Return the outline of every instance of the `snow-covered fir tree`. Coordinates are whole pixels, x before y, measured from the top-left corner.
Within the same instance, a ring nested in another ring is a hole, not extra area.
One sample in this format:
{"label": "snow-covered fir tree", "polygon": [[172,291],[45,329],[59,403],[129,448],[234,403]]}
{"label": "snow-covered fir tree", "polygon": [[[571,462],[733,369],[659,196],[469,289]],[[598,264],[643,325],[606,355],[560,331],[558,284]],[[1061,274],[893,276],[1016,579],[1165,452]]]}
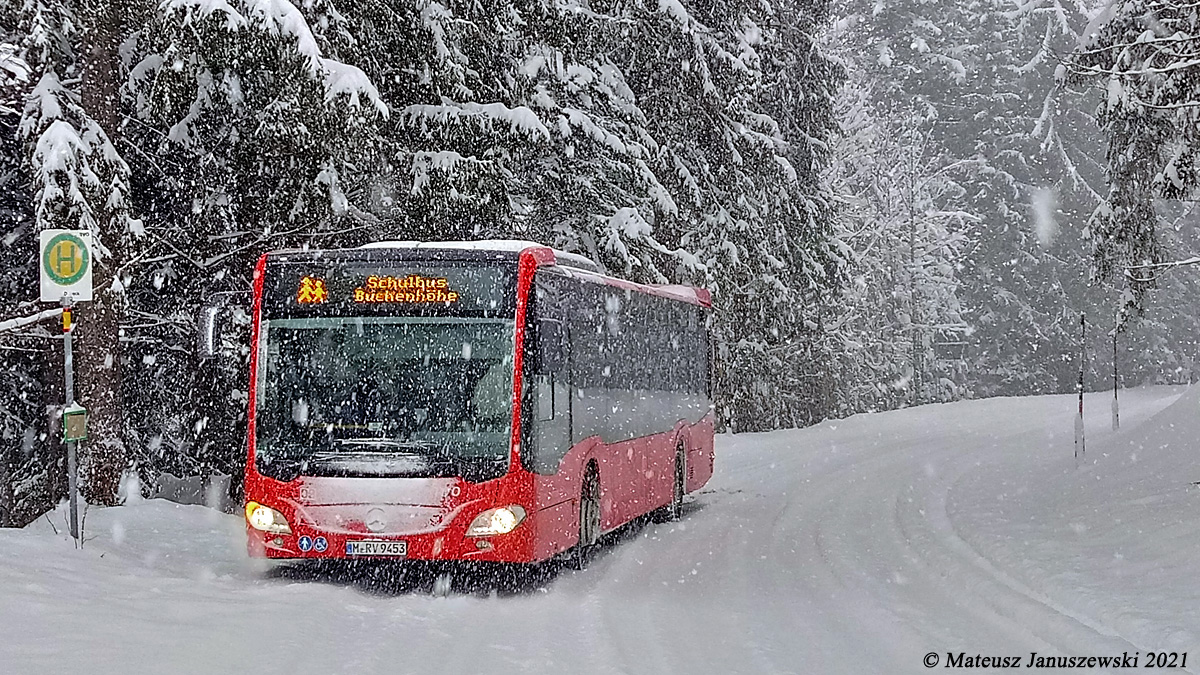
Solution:
{"label": "snow-covered fir tree", "polygon": [[[16,55],[29,66],[31,86],[23,97],[20,139],[34,194],[29,205],[33,223],[10,230],[7,241],[27,255],[36,250],[37,230],[49,227],[89,228],[95,233],[98,299],[79,312],[79,398],[92,412],[92,438],[83,455],[84,495],[102,504],[115,501],[120,474],[130,467],[130,451],[141,468],[154,469],[152,434],[190,428],[189,414],[196,414],[188,379],[192,310],[232,268],[246,281],[250,262],[262,249],[287,243],[288,224],[309,236],[325,214],[345,207],[336,173],[367,114],[383,114],[383,106],[360,71],[322,57],[298,11],[288,3],[251,0],[245,3],[53,2],[42,0],[4,8],[18,23],[23,38]],[[334,151],[298,133],[305,130],[336,145]],[[122,414],[123,404],[150,410],[133,418]],[[168,280],[178,281],[172,298],[160,295]],[[137,386],[124,386],[123,371],[131,371]],[[179,432],[175,449],[192,439]],[[298,101],[282,98],[294,86]],[[222,412],[232,402],[223,400],[214,407]]]}
{"label": "snow-covered fir tree", "polygon": [[[1195,75],[1198,67],[1190,44],[1196,39],[1200,8],[1171,0],[1137,0],[1108,3],[1087,27],[1083,39],[1063,72],[1071,81],[1090,84],[1101,91],[1096,115],[1108,145],[1105,164],[1108,190],[1088,224],[1087,235],[1092,247],[1095,273],[1100,278],[1125,275],[1127,267],[1153,265],[1164,260],[1162,242],[1157,232],[1161,217],[1155,199],[1176,200],[1194,195],[1199,181],[1196,169],[1197,143],[1192,130],[1198,121],[1196,106],[1200,94]],[[1128,300],[1137,311],[1143,308],[1144,296],[1152,283],[1132,283]],[[1153,271],[1142,269],[1127,275],[1134,279],[1153,277]]]}
{"label": "snow-covered fir tree", "polygon": [[26,229],[24,236],[35,237],[39,229],[62,227],[92,230],[96,247],[93,253],[96,300],[89,305],[88,321],[78,329],[79,357],[78,399],[93,412],[91,426],[99,440],[81,454],[82,490],[91,500],[112,504],[125,460],[121,390],[119,319],[124,299],[119,270],[130,240],[138,231],[138,222],[128,213],[129,169],[118,150],[116,60],[122,22],[129,19],[124,3],[62,3],[38,1],[25,3],[18,18],[23,36],[21,57],[29,65],[34,86],[25,97],[20,127],[25,163],[32,178],[34,227]]}
{"label": "snow-covered fir tree", "polygon": [[128,358],[152,385],[128,389],[129,404],[152,410],[128,429],[141,463],[178,472],[236,471],[236,457],[227,448],[239,446],[245,419],[245,349],[235,358],[200,364],[192,356],[192,322],[197,304],[219,292],[241,293],[236,303],[246,307],[253,260],[266,249],[287,246],[333,247],[358,243],[376,220],[347,195],[361,190],[353,169],[371,155],[374,125],[389,113],[374,87],[358,68],[325,57],[300,11],[289,3],[236,2],[223,6],[181,0],[162,4],[149,23],[129,37],[130,120],[125,133],[138,152],[131,153],[146,235],[137,249],[138,266],[131,268]]}
{"label": "snow-covered fir tree", "polygon": [[840,358],[833,361],[838,413],[846,414],[964,397],[967,385],[963,355],[969,330],[962,316],[958,272],[967,242],[963,230],[973,216],[954,207],[962,201],[964,190],[936,163],[924,130],[889,121],[877,113],[867,79],[850,61],[851,78],[837,99],[842,134],[835,145],[830,180],[839,202],[836,214],[837,236],[854,254],[849,271],[851,281],[842,293],[828,300],[827,339]]}
{"label": "snow-covered fir tree", "polygon": [[[679,211],[656,224],[660,231],[676,233],[669,240],[694,256],[720,303],[713,329],[718,351],[720,404],[735,428],[743,430],[804,423],[824,416],[825,399],[813,376],[820,374],[816,350],[809,335],[817,330],[816,296],[838,285],[842,257],[831,236],[828,191],[817,182],[835,126],[830,102],[842,74],[817,48],[814,32],[828,9],[824,3],[783,4],[773,10],[756,3],[696,3],[693,7],[662,2],[627,41],[628,77],[662,149],[663,179],[670,187]],[[655,45],[665,45],[665,58],[639,60]]]}
{"label": "snow-covered fir tree", "polygon": [[[31,196],[28,187],[28,175],[20,159],[22,152],[18,130],[24,97],[32,87],[32,71],[22,57],[16,7],[0,6],[0,316],[15,316],[31,311],[33,304],[25,291],[36,281],[36,269],[32,263],[28,241],[21,242],[21,233],[29,230]],[[33,450],[32,436],[41,421],[38,348],[35,340],[0,333],[0,378],[15,384],[14,391],[0,399],[0,527],[13,525],[24,519],[17,511],[14,483],[25,478],[21,469],[31,468],[35,462],[27,461]],[[51,465],[51,461],[36,462],[43,467]]]}

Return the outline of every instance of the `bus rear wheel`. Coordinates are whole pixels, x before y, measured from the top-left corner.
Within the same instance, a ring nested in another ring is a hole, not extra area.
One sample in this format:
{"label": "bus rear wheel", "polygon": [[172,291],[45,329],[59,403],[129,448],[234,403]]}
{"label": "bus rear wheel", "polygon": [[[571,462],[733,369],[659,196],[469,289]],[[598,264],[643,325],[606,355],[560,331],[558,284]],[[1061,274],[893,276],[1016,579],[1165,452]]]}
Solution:
{"label": "bus rear wheel", "polygon": [[588,466],[584,476],[579,507],[579,541],[572,551],[568,561],[569,568],[580,570],[586,569],[594,556],[601,531],[600,488],[598,473],[594,464]]}
{"label": "bus rear wheel", "polygon": [[653,514],[653,521],[658,522],[670,522],[679,520],[682,515],[683,501],[686,489],[686,455],[684,446],[681,441],[677,447],[673,471],[672,498],[668,504],[656,510]]}

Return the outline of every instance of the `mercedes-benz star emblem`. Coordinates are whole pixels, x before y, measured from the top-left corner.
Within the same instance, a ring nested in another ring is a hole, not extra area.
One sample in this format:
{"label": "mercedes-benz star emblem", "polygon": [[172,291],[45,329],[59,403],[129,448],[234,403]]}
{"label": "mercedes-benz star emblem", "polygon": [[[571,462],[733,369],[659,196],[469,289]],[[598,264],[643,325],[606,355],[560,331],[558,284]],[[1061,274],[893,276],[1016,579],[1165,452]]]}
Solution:
{"label": "mercedes-benz star emblem", "polygon": [[387,525],[384,517],[384,513],[382,509],[375,508],[368,511],[366,519],[366,527],[372,532],[378,533],[383,531]]}

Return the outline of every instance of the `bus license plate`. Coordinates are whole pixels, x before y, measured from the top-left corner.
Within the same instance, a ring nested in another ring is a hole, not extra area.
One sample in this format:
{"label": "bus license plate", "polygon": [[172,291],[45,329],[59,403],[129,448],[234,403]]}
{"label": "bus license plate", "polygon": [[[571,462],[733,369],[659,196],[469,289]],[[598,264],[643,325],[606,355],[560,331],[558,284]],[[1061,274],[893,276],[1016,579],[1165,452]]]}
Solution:
{"label": "bus license plate", "polygon": [[404,557],[407,553],[407,541],[381,541],[361,540],[359,541],[347,541],[346,546],[346,556],[385,556]]}

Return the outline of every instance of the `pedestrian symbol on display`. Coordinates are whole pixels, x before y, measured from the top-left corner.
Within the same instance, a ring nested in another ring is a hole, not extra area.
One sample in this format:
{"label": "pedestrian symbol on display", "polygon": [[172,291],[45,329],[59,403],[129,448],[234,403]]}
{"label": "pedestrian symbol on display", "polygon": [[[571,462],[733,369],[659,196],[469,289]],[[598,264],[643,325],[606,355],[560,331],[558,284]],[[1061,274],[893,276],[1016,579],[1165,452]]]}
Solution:
{"label": "pedestrian symbol on display", "polygon": [[297,304],[318,304],[326,302],[328,298],[328,293],[323,279],[306,276],[301,280],[297,295]]}
{"label": "pedestrian symbol on display", "polygon": [[76,302],[93,300],[92,275],[93,258],[91,244],[92,236],[90,231],[44,230],[40,234],[40,253],[39,257],[41,300],[45,302],[60,302],[65,296]]}
{"label": "pedestrian symbol on display", "polygon": [[313,542],[312,538],[306,535],[299,538],[298,543],[299,549],[303,552],[307,552],[313,548]]}

